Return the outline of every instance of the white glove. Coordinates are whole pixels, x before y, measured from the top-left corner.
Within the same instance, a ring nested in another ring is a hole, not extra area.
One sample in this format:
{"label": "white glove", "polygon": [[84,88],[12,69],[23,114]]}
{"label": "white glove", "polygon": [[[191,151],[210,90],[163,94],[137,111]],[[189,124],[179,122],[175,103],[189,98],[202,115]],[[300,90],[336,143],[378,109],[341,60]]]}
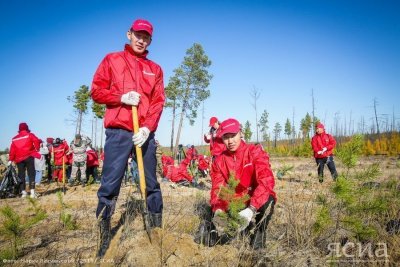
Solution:
{"label": "white glove", "polygon": [[322,151],[319,151],[316,153],[320,155],[323,154],[323,151],[321,150]]}
{"label": "white glove", "polygon": [[12,163],[12,161],[8,161],[7,166],[10,166]]}
{"label": "white glove", "polygon": [[149,136],[150,132],[150,130],[146,127],[141,127],[137,133],[133,135],[132,140],[134,143],[134,145],[138,145],[136,146],[141,147],[146,141]]}
{"label": "white glove", "polygon": [[322,154],[323,153],[327,151],[327,148],[325,146],[322,150]]}
{"label": "white glove", "polygon": [[204,135],[207,140],[211,140],[211,134],[204,134]]}
{"label": "white glove", "polygon": [[242,231],[247,228],[252,219],[254,215],[254,212],[249,208],[247,208],[239,212],[239,216],[241,216],[245,221],[245,222],[239,229],[239,231]]}
{"label": "white glove", "polygon": [[129,91],[131,92],[126,93],[121,96],[121,102],[125,104],[133,106],[137,106],[140,100],[140,94],[134,91]]}

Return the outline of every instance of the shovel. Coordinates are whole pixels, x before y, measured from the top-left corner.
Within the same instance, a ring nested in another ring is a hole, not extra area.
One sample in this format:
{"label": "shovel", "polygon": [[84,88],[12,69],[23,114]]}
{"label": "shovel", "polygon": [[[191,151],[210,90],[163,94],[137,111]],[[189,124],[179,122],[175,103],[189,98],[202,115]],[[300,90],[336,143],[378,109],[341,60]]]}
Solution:
{"label": "shovel", "polygon": [[66,172],[65,163],[65,159],[63,155],[62,168],[63,184],[63,192],[65,196],[66,193],[65,180]]}
{"label": "shovel", "polygon": [[[146,198],[147,200],[146,187],[146,182],[145,178],[143,160],[142,151],[141,147],[135,146],[137,163],[138,167],[139,179],[140,190],[142,202],[140,209],[141,208],[143,218],[144,226],[149,238],[151,244],[150,220],[147,205]],[[137,108],[136,106],[132,106],[133,129],[135,135],[139,130],[139,125]]]}

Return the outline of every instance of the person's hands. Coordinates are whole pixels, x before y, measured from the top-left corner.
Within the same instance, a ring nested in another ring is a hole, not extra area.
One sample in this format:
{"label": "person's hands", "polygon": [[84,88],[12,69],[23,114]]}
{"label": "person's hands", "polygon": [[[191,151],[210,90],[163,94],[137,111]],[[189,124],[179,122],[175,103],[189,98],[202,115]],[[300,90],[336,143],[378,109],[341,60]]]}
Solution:
{"label": "person's hands", "polygon": [[204,135],[207,140],[211,140],[211,134],[204,134]]}
{"label": "person's hands", "polygon": [[121,96],[121,102],[125,104],[133,106],[137,106],[140,100],[140,94],[134,91],[129,91],[131,92],[126,93]]}
{"label": "person's hands", "polygon": [[133,135],[132,139],[133,143],[139,147],[141,147],[146,141],[149,136],[150,130],[146,127],[141,127],[137,133]]}
{"label": "person's hands", "polygon": [[224,225],[222,218],[218,215],[224,212],[220,209],[217,209],[214,214],[214,216],[212,220],[213,224],[219,235],[221,235],[225,232]]}
{"label": "person's hands", "polygon": [[239,212],[239,216],[244,219],[244,222],[239,229],[239,231],[242,231],[247,228],[251,221],[254,215],[254,213],[252,209],[248,208],[245,209]]}
{"label": "person's hands", "polygon": [[7,166],[10,166],[12,163],[12,161],[8,161]]}
{"label": "person's hands", "polygon": [[323,154],[323,151],[321,150],[322,151],[319,151],[316,153],[320,155]]}
{"label": "person's hands", "polygon": [[325,146],[322,150],[322,154],[323,153],[327,151],[327,148]]}

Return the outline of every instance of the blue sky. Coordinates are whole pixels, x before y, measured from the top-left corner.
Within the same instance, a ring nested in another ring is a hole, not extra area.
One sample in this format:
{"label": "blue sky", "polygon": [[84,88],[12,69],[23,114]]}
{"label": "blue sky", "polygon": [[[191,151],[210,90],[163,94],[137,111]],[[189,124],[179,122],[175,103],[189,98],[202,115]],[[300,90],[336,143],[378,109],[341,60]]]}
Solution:
{"label": "blue sky", "polygon": [[[250,91],[255,87],[262,93],[257,103],[260,113],[265,109],[269,112],[270,128],[277,122],[283,125],[287,118],[291,120],[294,109],[296,129],[306,112],[311,112],[311,90],[314,89],[316,115],[324,121],[328,129],[332,129],[335,113],[342,123],[352,117],[356,129],[361,116],[368,124],[373,116],[373,99],[378,98],[378,114],[394,114],[400,124],[400,5],[398,1],[338,0],[302,1],[298,0],[286,1],[127,1],[5,1],[0,3],[0,15],[2,19],[0,26],[0,88],[2,95],[0,99],[0,150],[8,147],[11,139],[17,132],[19,123],[25,120],[36,135],[43,139],[49,136],[65,138],[70,141],[76,128],[71,124],[73,109],[67,98],[83,84],[90,86],[93,75],[102,58],[109,52],[121,50],[126,42],[126,32],[135,18],[145,18],[152,22],[155,28],[149,58],[163,66],[165,86],[176,67],[180,65],[187,49],[195,43],[200,43],[212,62],[210,73],[214,76],[209,87],[212,96],[205,102],[204,120],[205,132],[209,117],[216,116],[222,120],[233,116],[243,123],[248,120],[255,126],[255,118]],[[202,125],[201,110],[194,127],[185,122],[181,138],[183,144],[201,144]],[[169,145],[171,126],[171,112],[165,109],[156,135],[162,145]],[[91,117],[89,113],[85,119],[83,133],[91,135]]]}

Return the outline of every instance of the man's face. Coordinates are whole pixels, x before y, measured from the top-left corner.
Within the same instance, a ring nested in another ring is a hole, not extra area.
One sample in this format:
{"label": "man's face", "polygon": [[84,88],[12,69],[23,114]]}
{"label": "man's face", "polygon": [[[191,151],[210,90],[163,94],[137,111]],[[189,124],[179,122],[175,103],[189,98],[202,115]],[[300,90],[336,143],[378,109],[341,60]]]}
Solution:
{"label": "man's face", "polygon": [[237,150],[240,144],[241,140],[241,136],[240,132],[236,133],[228,133],[223,135],[222,138],[225,145],[227,149],[231,152],[233,152]]}
{"label": "man's face", "polygon": [[322,128],[316,128],[317,135],[318,134],[322,134],[324,131],[324,129]]}
{"label": "man's face", "polygon": [[215,122],[212,127],[215,129],[218,129],[219,127],[219,123],[217,122]]}
{"label": "man's face", "polygon": [[143,31],[128,31],[127,36],[130,41],[130,44],[135,54],[140,55],[144,53],[151,42],[151,37],[147,32]]}

